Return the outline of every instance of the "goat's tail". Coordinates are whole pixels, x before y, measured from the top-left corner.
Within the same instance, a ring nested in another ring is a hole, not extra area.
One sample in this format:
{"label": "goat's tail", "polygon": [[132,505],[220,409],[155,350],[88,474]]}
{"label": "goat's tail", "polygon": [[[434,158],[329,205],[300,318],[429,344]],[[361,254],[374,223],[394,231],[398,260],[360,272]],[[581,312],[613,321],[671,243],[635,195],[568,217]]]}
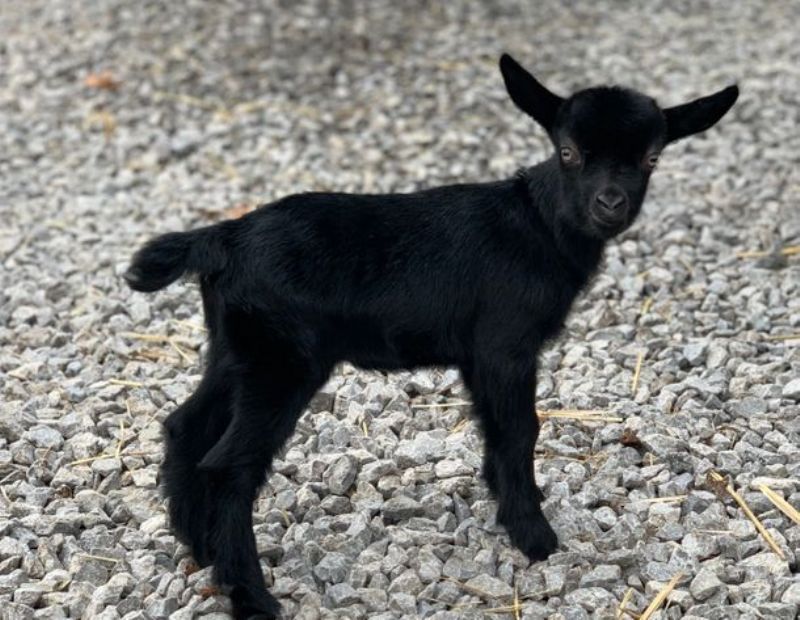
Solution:
{"label": "goat's tail", "polygon": [[124,277],[130,287],[136,291],[151,292],[164,288],[187,272],[205,275],[211,275],[223,270],[227,262],[227,253],[225,247],[225,231],[222,226],[216,225],[185,232],[174,232],[165,234],[150,240],[136,252]]}

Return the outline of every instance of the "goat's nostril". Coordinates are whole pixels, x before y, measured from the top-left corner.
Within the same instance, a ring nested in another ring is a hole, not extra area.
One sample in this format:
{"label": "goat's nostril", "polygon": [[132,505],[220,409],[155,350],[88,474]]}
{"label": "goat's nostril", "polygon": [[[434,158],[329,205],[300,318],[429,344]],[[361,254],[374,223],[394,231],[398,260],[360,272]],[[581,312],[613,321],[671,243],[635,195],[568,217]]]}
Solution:
{"label": "goat's nostril", "polygon": [[596,200],[604,209],[611,211],[617,210],[619,208],[625,203],[625,196],[619,192],[605,191],[600,193],[596,196]]}

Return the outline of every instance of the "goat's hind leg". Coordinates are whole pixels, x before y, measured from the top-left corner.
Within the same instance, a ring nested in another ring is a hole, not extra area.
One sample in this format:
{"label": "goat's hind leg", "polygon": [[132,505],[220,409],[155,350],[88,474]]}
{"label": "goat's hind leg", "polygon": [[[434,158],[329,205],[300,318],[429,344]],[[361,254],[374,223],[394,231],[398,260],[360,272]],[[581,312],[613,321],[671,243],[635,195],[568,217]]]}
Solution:
{"label": "goat's hind leg", "polygon": [[198,466],[208,472],[215,482],[213,502],[213,545],[216,551],[214,566],[216,582],[230,595],[236,619],[276,618],[281,610],[279,604],[266,589],[258,557],[253,529],[252,514],[253,503],[274,457],[294,430],[297,420],[311,397],[325,377],[309,369],[302,371],[291,362],[281,359],[282,368],[246,365],[238,376],[233,418],[222,437]]}
{"label": "goat's hind leg", "polygon": [[221,371],[212,365],[207,370],[203,380],[193,395],[169,416],[165,422],[166,453],[161,472],[164,493],[168,500],[168,509],[171,526],[180,540],[191,547],[194,558],[202,566],[209,565],[213,559],[213,549],[208,538],[212,515],[210,495],[213,491],[210,477],[197,469],[197,465],[212,446],[219,440],[230,420],[232,402],[230,390]]}
{"label": "goat's hind leg", "polygon": [[253,529],[252,510],[258,490],[265,478],[264,468],[256,465],[242,465],[211,473],[218,483],[215,508],[217,512],[212,533],[214,546],[217,551],[214,560],[214,575],[216,581],[230,598],[233,606],[233,616],[238,620],[274,619],[279,617],[281,608],[279,603],[266,589],[258,555]]}

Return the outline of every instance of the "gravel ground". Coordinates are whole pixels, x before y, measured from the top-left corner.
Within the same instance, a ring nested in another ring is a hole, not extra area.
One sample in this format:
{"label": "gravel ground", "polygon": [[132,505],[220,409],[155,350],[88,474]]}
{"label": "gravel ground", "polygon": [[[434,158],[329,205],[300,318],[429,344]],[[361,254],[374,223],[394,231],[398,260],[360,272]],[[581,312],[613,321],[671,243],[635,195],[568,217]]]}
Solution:
{"label": "gravel ground", "polygon": [[[198,383],[203,352],[199,295],[190,281],[148,297],[128,291],[119,277],[136,246],[153,234],[212,221],[242,207],[303,190],[400,191],[450,182],[504,177],[546,153],[545,137],[506,100],[495,59],[509,50],[553,88],[562,92],[600,82],[624,82],[674,104],[738,80],[744,92],[734,111],[707,135],[675,145],[664,155],[640,223],[609,248],[604,270],[576,307],[565,335],[543,357],[538,390],[541,409],[601,409],[602,421],[557,419],[545,422],[536,463],[561,549],[546,562],[530,565],[494,523],[495,506],[478,475],[481,446],[457,372],[443,369],[386,375],[343,367],[313,402],[257,505],[256,531],[267,578],[290,618],[508,618],[517,591],[521,618],[611,618],[630,588],[629,608],[640,613],[671,577],[681,574],[667,608],[652,618],[796,618],[800,604],[800,525],[791,523],[758,489],[764,481],[796,507],[800,504],[800,341],[774,337],[800,331],[800,264],[795,257],[737,258],[737,251],[800,244],[800,100],[799,3],[790,1],[594,2],[577,11],[555,2],[405,3],[315,3],[197,2],[31,0],[4,4],[0,16],[0,179],[0,614],[3,618],[226,619],[228,599],[214,595],[208,571],[197,571],[168,529],[157,488],[161,421]],[[727,474],[787,557],[781,561],[731,499],[712,493],[708,472]],[[118,89],[93,88],[85,79],[108,70]]]}

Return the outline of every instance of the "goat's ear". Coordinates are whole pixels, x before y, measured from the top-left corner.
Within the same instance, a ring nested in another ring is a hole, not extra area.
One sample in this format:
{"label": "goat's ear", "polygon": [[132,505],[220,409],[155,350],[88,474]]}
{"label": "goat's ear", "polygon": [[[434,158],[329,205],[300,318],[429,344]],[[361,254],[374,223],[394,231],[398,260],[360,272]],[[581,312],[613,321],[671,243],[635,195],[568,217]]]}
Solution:
{"label": "goat's ear", "polygon": [[685,104],[669,108],[663,110],[667,123],[667,141],[671,142],[706,130],[718,122],[728,111],[738,98],[739,90],[735,84],[706,97],[700,98]]}
{"label": "goat's ear", "polygon": [[500,69],[509,95],[518,108],[532,117],[549,132],[552,130],[558,110],[563,102],[562,98],[548,90],[508,54],[503,54],[500,60]]}

